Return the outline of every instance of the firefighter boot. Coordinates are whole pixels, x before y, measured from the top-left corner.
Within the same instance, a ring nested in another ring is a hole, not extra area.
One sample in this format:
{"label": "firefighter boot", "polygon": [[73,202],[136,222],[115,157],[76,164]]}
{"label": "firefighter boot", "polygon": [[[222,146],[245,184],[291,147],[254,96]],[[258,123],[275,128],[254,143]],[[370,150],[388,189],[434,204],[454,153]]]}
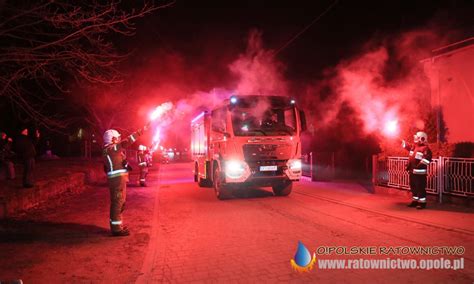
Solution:
{"label": "firefighter boot", "polygon": [[418,203],[418,202],[414,200],[408,205],[406,206],[408,207],[412,207],[410,208],[417,207]]}
{"label": "firefighter boot", "polygon": [[112,235],[115,237],[116,236],[126,236],[130,235],[130,233],[127,227],[125,226],[119,231],[112,231]]}

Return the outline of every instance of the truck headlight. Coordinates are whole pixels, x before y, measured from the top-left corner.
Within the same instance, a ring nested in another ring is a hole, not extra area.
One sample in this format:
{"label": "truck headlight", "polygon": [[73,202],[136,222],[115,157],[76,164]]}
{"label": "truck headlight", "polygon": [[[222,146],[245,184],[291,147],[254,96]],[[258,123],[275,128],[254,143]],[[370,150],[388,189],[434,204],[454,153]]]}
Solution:
{"label": "truck headlight", "polygon": [[297,172],[301,171],[302,165],[302,163],[300,159],[292,159],[290,160],[289,160],[287,164],[288,164],[289,169],[293,172]]}
{"label": "truck headlight", "polygon": [[232,160],[225,162],[225,173],[227,177],[237,179],[242,177],[245,171],[246,165],[244,162],[236,160]]}

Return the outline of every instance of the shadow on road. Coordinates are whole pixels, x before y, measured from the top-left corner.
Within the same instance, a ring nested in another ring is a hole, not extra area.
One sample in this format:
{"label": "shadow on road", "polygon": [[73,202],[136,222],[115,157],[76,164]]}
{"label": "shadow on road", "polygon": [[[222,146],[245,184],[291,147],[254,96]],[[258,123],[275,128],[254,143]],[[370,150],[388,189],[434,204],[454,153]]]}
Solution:
{"label": "shadow on road", "polygon": [[97,239],[100,237],[106,237],[110,235],[108,228],[104,228],[93,225],[72,223],[58,223],[41,221],[27,220],[0,220],[0,243],[31,243],[36,242],[59,243],[66,243],[71,244],[78,243],[89,242],[93,239]]}
{"label": "shadow on road", "polygon": [[257,198],[272,197],[274,196],[273,192],[259,188],[242,188],[240,189],[235,189],[232,191],[232,195],[233,199],[244,199]]}

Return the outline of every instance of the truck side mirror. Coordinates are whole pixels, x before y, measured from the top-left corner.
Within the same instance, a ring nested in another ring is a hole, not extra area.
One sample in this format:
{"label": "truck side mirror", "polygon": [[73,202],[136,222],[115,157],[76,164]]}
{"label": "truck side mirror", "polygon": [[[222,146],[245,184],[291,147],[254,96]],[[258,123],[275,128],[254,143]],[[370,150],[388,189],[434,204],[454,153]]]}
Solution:
{"label": "truck side mirror", "polygon": [[299,112],[301,125],[301,131],[306,131],[307,129],[306,119],[304,111],[300,110]]}

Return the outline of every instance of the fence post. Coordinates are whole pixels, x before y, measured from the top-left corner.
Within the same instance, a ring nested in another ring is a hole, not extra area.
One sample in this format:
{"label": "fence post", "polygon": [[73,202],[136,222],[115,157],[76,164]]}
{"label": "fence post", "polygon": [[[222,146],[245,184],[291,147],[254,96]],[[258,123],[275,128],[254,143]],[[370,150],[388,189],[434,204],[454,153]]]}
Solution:
{"label": "fence post", "polygon": [[378,175],[378,156],[379,155],[376,154],[372,155],[372,183],[373,185],[377,185]]}
{"label": "fence post", "polygon": [[311,181],[315,181],[313,179],[313,152],[310,152],[309,154],[310,170],[310,177]]}
{"label": "fence post", "polygon": [[437,171],[438,176],[437,177],[437,185],[439,192],[438,191],[439,197],[439,203],[443,203],[442,202],[444,187],[444,161],[443,157],[439,156],[438,160]]}

